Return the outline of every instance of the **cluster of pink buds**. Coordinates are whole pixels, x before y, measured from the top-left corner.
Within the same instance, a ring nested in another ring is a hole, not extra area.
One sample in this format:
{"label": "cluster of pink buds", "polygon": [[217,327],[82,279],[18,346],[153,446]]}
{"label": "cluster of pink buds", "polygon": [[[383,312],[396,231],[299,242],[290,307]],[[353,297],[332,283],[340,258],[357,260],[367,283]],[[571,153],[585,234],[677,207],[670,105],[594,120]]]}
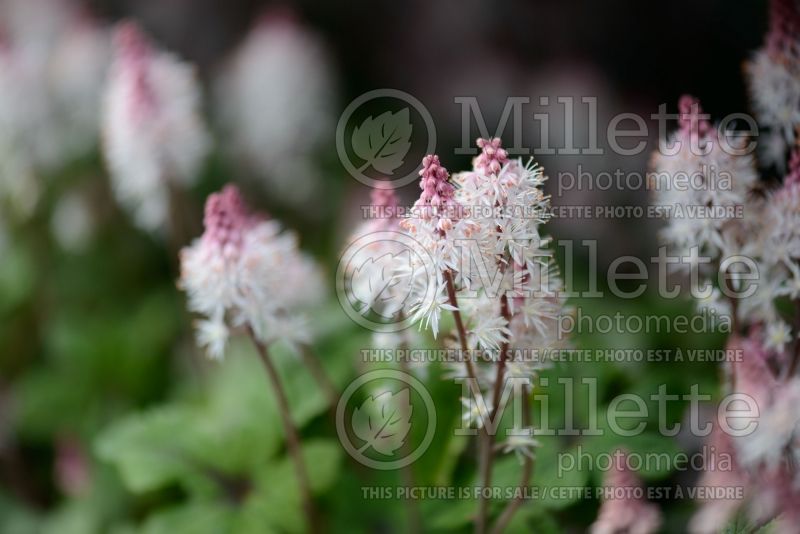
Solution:
{"label": "cluster of pink buds", "polygon": [[481,171],[497,175],[508,161],[508,153],[501,145],[501,138],[494,138],[492,139],[477,139],[477,146],[481,149],[481,153],[477,156],[474,162],[475,169]]}
{"label": "cluster of pink buds", "polygon": [[245,204],[238,189],[234,186],[229,184],[223,188],[221,192],[210,195],[206,201],[204,219],[205,231],[202,238],[212,246],[219,247],[226,258],[236,258],[241,252],[246,231],[251,228],[259,221],[258,217],[247,213]]}
{"label": "cluster of pink buds", "polygon": [[708,119],[702,112],[699,99],[687,94],[681,96],[678,103],[679,115],[679,126],[681,131],[687,139],[691,137],[698,138],[704,138],[715,131]]}
{"label": "cluster of pink buds", "polygon": [[800,12],[794,0],[771,0],[769,31],[766,37],[767,50],[775,57],[781,57],[787,54],[795,55],[800,54],[800,49],[798,45],[798,37],[800,33]]}
{"label": "cluster of pink buds", "polygon": [[454,189],[449,180],[449,175],[447,171],[441,164],[437,155],[428,155],[423,158],[422,168],[419,172],[421,177],[420,184],[422,191],[419,198],[414,205],[421,217],[428,220],[438,217],[439,221],[437,226],[440,231],[445,232],[452,227],[451,215],[447,211],[453,208]]}

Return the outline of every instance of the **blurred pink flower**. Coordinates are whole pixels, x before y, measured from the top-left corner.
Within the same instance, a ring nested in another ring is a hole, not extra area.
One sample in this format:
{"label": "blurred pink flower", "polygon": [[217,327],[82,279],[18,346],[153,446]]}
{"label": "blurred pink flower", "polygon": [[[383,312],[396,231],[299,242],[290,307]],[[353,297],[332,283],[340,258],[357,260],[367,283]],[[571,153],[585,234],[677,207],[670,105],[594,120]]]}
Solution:
{"label": "blurred pink flower", "polygon": [[627,452],[623,450],[617,450],[613,456],[614,461],[611,469],[606,475],[604,483],[608,498],[604,500],[597,518],[591,527],[591,534],[615,534],[619,532],[626,532],[630,534],[648,534],[656,532],[662,523],[661,514],[657,506],[647,501],[643,496],[643,487],[638,477],[627,465]]}
{"label": "blurred pink flower", "polygon": [[249,213],[236,186],[228,185],[221,192],[210,195],[205,206],[205,234],[180,252],[181,267],[180,288],[187,292],[189,309],[204,316],[196,325],[198,343],[206,348],[210,358],[223,358],[231,327],[250,328],[258,340],[266,344],[279,340],[292,343],[309,341],[310,334],[300,310],[318,303],[324,298],[324,287],[317,266],[299,251],[296,235],[282,230],[279,222]]}
{"label": "blurred pink flower", "polygon": [[767,165],[776,165],[779,170],[784,170],[786,162],[786,151],[796,143],[796,129],[800,124],[800,9],[794,0],[770,0],[770,27],[766,37],[765,45],[755,53],[750,61],[744,65],[755,116],[760,126],[765,129],[761,136],[761,155]]}
{"label": "blurred pink flower", "polygon": [[[733,443],[732,437],[722,430],[721,426],[717,424],[713,428],[712,433],[708,436],[707,441],[715,460],[712,464],[706,465],[697,485],[704,488],[748,488],[750,477],[742,469],[737,460],[737,452]],[[689,531],[693,534],[711,534],[719,532],[725,527],[743,504],[744,499],[726,498],[713,498],[703,501],[699,509],[692,518],[689,525]]]}
{"label": "blurred pink flower", "polygon": [[184,187],[194,182],[200,166],[209,148],[209,137],[200,115],[201,95],[193,69],[170,54],[156,50],[135,23],[127,22],[120,25],[115,31],[115,55],[106,92],[103,113],[103,141],[114,192],[121,205],[131,212],[137,224],[148,231],[162,230],[169,223],[169,187]]}
{"label": "blurred pink flower", "polygon": [[80,441],[74,437],[60,437],[56,442],[55,473],[56,483],[61,491],[67,496],[77,496],[86,492],[91,484],[90,460],[84,447]]}
{"label": "blurred pink flower", "polygon": [[269,11],[262,16],[221,73],[217,86],[217,104],[220,120],[225,131],[228,151],[248,164],[252,173],[262,181],[269,194],[297,207],[304,207],[309,200],[320,200],[321,172],[314,160],[318,150],[333,139],[335,90],[330,60],[320,39],[297,21],[291,13],[284,11]]}
{"label": "blurred pink flower", "polygon": [[438,219],[436,225],[439,230],[444,232],[452,226],[450,210],[455,207],[454,199],[455,189],[449,181],[449,175],[447,171],[441,164],[437,155],[428,155],[423,158],[422,163],[423,168],[419,171],[421,178],[419,185],[422,191],[414,206],[425,220]]}

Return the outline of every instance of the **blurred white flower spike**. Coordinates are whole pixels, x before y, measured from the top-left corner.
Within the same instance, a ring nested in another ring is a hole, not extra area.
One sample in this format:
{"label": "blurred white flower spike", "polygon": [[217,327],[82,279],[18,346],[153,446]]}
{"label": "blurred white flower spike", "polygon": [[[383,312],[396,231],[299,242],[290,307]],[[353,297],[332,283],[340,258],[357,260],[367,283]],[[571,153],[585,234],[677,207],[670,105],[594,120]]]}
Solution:
{"label": "blurred white flower spike", "polygon": [[[260,180],[268,193],[295,207],[307,207],[307,202],[324,200],[320,194],[321,172],[314,160],[322,144],[332,141],[335,122],[334,108],[335,90],[330,60],[317,36],[301,25],[288,10],[272,10],[263,14],[222,72],[217,85],[217,111],[228,142],[227,151],[231,156],[242,159],[253,176]],[[307,216],[313,216],[314,210],[308,210]]]}
{"label": "blurred white flower spike", "polygon": [[[675,254],[694,258],[693,269],[704,263],[702,286],[714,289],[698,299],[702,308],[711,306],[730,314],[728,352],[741,352],[741,358],[725,363],[723,390],[751,398],[757,407],[753,430],[743,434],[711,434],[708,443],[731,457],[733,468],[722,474],[711,464],[699,484],[716,487],[741,487],[745,493],[738,498],[706,501],[689,524],[689,531],[700,534],[723,531],[737,512],[757,526],[770,523],[774,532],[796,532],[800,517],[800,418],[796,407],[800,399],[800,339],[797,325],[800,320],[800,152],[797,135],[800,124],[800,4],[795,0],[771,0],[770,28],[763,47],[746,66],[751,99],[759,126],[765,127],[760,164],[777,169],[783,183],[776,187],[759,179],[754,159],[747,151],[721,151],[722,134],[702,115],[697,101],[685,95],[680,102],[680,128],[655,156],[651,185],[656,193],[656,203],[673,209],[690,206],[738,208],[738,215],[713,218],[670,215],[662,235]],[[691,187],[671,187],[683,175]],[[746,137],[738,136],[739,142],[751,142]],[[738,262],[745,270],[731,268]],[[725,281],[717,275],[732,275]]]}
{"label": "blurred white flower spike", "polygon": [[103,112],[103,138],[105,155],[110,172],[114,194],[122,206],[130,212],[138,226],[150,232],[164,232],[169,226],[170,188],[185,188],[195,181],[210,144],[209,137],[200,113],[201,95],[193,68],[171,54],[156,49],[135,23],[125,22],[117,26],[114,37],[114,58],[106,90]]}
{"label": "blurred white flower spike", "polygon": [[770,23],[764,46],[755,53],[752,58],[745,66],[753,108],[760,126],[766,127],[767,131],[762,135],[761,156],[767,165],[776,165],[779,171],[786,171],[786,152],[795,144],[797,134],[796,130],[800,124],[800,11],[795,0],[771,0]]}
{"label": "blurred white flower spike", "polygon": [[96,145],[98,133],[100,93],[108,64],[108,32],[89,15],[76,7],[71,1],[33,0],[26,2],[19,1],[0,2],[0,195],[18,217],[26,218],[35,207],[42,187],[41,174],[55,169],[69,160],[84,154]]}
{"label": "blurred white flower spike", "polygon": [[32,212],[39,198],[41,185],[36,177],[35,169],[37,161],[36,146],[30,143],[35,137],[39,124],[46,121],[45,109],[43,105],[46,101],[36,69],[26,61],[25,57],[11,41],[1,41],[0,46],[0,193],[16,214],[24,218]]}
{"label": "blurred white flower spike", "polygon": [[[653,157],[653,171],[650,175],[651,187],[655,193],[654,204],[670,208],[683,208],[684,213],[695,205],[720,208],[734,215],[713,217],[672,217],[662,234],[664,241],[671,245],[676,254],[688,256],[692,247],[699,247],[699,254],[716,258],[746,253],[745,247],[751,242],[750,236],[752,216],[761,208],[749,194],[758,180],[754,158],[749,154],[735,154],[723,148],[717,129],[704,115],[698,100],[685,94],[679,101],[679,128]],[[743,206],[748,216],[736,218],[734,209]],[[741,137],[730,144],[744,143],[745,139]],[[688,187],[680,185],[688,181]]]}
{"label": "blurred white flower spike", "polygon": [[81,12],[66,29],[52,57],[50,73],[54,92],[55,103],[61,129],[58,134],[64,141],[65,156],[81,156],[97,146],[99,138],[103,92],[111,59],[111,32],[87,14]]}
{"label": "blurred white flower spike", "polygon": [[248,212],[238,188],[229,184],[221,192],[210,195],[205,206],[204,234],[180,254],[181,267],[180,288],[187,292],[189,309],[204,316],[197,324],[197,343],[206,348],[209,356],[216,359],[223,357],[231,329],[240,328],[251,330],[257,341],[267,346],[273,342],[304,343],[310,341],[310,333],[301,311],[321,302],[325,293],[321,275],[315,263],[299,251],[296,235],[282,230],[279,222]]}
{"label": "blurred white flower spike", "polygon": [[648,502],[644,495],[643,486],[638,476],[628,466],[628,452],[619,449],[613,455],[613,465],[605,476],[603,493],[604,499],[597,519],[590,529],[590,534],[612,534],[620,532],[627,532],[633,534],[652,534],[658,531],[662,523],[662,518],[659,509],[655,504]]}

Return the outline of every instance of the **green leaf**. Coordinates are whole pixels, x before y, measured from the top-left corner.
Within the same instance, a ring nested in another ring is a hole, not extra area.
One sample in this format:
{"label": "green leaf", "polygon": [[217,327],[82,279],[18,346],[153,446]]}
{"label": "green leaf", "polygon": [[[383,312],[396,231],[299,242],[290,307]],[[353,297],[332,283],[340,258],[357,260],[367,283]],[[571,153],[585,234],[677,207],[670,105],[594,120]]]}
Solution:
{"label": "green leaf", "polygon": [[426,511],[424,522],[433,529],[451,531],[457,529],[466,525],[473,521],[477,510],[478,502],[476,499],[458,499],[454,501],[438,501],[431,503]]}
{"label": "green leaf", "polygon": [[[249,495],[242,508],[242,512],[237,521],[236,532],[257,534],[272,529],[282,532],[302,532],[306,525],[302,512],[299,487],[291,458],[286,456],[281,459],[267,465],[257,474],[255,490]],[[332,486],[338,476],[341,457],[341,447],[333,440],[311,440],[302,443],[302,453],[307,470],[312,491],[316,494],[323,493]]]}
{"label": "green leaf", "polygon": [[557,522],[552,515],[533,506],[529,505],[523,504],[516,512],[504,531],[505,534],[527,534],[531,532],[538,534],[557,534],[563,531],[559,526]]}
{"label": "green leaf", "polygon": [[234,517],[233,510],[223,505],[213,502],[196,502],[191,504],[178,507],[156,513],[149,517],[142,528],[139,534],[221,534],[234,532],[231,527]]}
{"label": "green leaf", "polygon": [[60,508],[45,521],[39,534],[99,534],[101,531],[100,519],[96,511],[81,505],[83,503],[71,503]]}
{"label": "green leaf", "polygon": [[274,396],[261,363],[247,344],[238,343],[222,364],[212,366],[211,383],[206,386],[207,399],[197,407],[197,431],[207,438],[204,459],[222,470],[241,472],[255,469],[277,453],[283,440],[283,431]]}
{"label": "green leaf", "polygon": [[4,246],[2,252],[2,261],[0,261],[0,313],[4,313],[12,309],[28,298],[34,288],[37,270],[30,252],[23,246]]}
{"label": "green leaf", "polygon": [[39,520],[34,513],[6,497],[0,492],[0,531],[4,534],[39,534],[40,528]]}
{"label": "green leaf", "polygon": [[[605,467],[607,455],[613,455],[618,448],[623,447],[630,453],[636,455],[640,461],[641,467],[637,473],[641,477],[646,480],[657,480],[662,479],[669,475],[673,470],[676,457],[681,451],[673,438],[663,436],[655,432],[646,431],[632,437],[622,437],[615,434],[609,429],[604,429],[604,436],[586,436],[581,443],[580,457],[585,457],[589,459],[591,464],[601,463]],[[595,470],[595,478],[598,483],[602,483],[602,471]]]}
{"label": "green leaf", "polygon": [[[574,454],[574,450],[562,451],[560,447],[560,440],[554,436],[541,436],[536,438],[541,445],[534,450],[535,456],[532,481],[529,485],[536,487],[535,499],[531,499],[530,503],[538,507],[555,510],[567,507],[580,499],[583,495],[572,488],[583,488],[588,482],[589,473],[588,469],[576,469],[559,471],[559,454]],[[500,487],[504,497],[513,493],[519,485],[522,471],[522,465],[519,459],[514,454],[496,457],[491,486]],[[474,484],[479,484],[476,478]]]}
{"label": "green leaf", "polygon": [[[339,443],[333,440],[322,439],[306,440],[302,445],[302,454],[308,470],[309,481],[313,492],[318,494],[324,492],[332,486],[338,476],[342,455],[342,449]],[[272,488],[279,481],[289,482],[287,487],[297,491],[296,479],[291,459],[287,456],[282,458],[266,475]]]}
{"label": "green leaf", "polygon": [[119,470],[126,487],[134,492],[144,492],[153,490],[180,479],[196,470],[192,463],[192,450],[196,448],[198,443],[192,431],[194,419],[192,412],[179,407],[169,407],[152,411],[145,414],[131,416],[113,425],[102,434],[96,445],[97,454],[103,460],[113,463]]}

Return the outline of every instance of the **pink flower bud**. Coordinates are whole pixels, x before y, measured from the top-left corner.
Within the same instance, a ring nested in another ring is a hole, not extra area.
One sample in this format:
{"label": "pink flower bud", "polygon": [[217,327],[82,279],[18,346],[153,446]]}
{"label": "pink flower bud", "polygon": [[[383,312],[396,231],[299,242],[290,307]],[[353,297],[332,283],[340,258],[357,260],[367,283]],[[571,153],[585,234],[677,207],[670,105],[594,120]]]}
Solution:
{"label": "pink flower bud", "polygon": [[501,138],[485,139],[479,138],[476,142],[477,146],[483,150],[475,159],[474,166],[476,170],[491,174],[498,174],[501,170],[508,162],[508,154],[506,150],[501,147]]}

